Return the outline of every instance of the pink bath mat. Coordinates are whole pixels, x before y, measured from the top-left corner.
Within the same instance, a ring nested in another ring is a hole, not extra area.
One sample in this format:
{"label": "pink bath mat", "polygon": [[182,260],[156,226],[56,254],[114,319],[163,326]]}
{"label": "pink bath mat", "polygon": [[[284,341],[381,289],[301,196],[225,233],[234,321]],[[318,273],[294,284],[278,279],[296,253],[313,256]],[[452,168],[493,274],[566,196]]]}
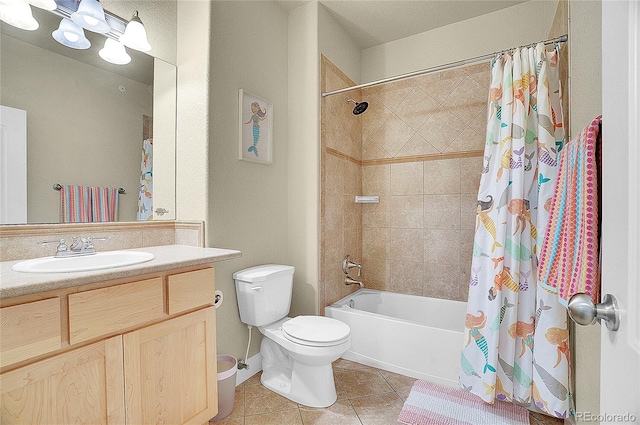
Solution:
{"label": "pink bath mat", "polygon": [[514,404],[498,401],[493,404],[487,404],[478,397],[464,390],[445,387],[429,382],[418,379],[414,384],[399,416],[398,421],[405,424],[416,425],[529,425],[529,412],[524,408]]}

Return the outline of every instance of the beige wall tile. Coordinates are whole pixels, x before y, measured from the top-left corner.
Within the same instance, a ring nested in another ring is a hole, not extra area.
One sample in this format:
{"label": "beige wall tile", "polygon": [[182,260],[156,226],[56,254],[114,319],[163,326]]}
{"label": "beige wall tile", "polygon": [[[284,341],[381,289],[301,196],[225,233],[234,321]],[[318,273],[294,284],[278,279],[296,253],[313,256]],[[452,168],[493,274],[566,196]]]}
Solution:
{"label": "beige wall tile", "polygon": [[424,203],[424,225],[425,229],[458,229],[461,225],[461,198],[459,194],[446,194],[442,195],[424,195],[423,201]]}
{"label": "beige wall tile", "polygon": [[424,155],[431,155],[441,153],[433,146],[420,135],[416,133],[397,153],[397,157],[417,156]]}
{"label": "beige wall tile", "polygon": [[323,200],[324,204],[324,215],[323,222],[327,230],[342,229],[344,225],[344,209],[343,205],[344,201],[344,194],[328,193]]}
{"label": "beige wall tile", "polygon": [[417,82],[420,86],[427,94],[442,104],[463,80],[465,76],[456,76],[452,78],[442,78],[444,77],[443,73],[439,73],[440,78],[436,80],[424,81],[419,81]]}
{"label": "beige wall tile", "polygon": [[461,194],[460,211],[460,228],[466,230],[475,230],[476,221],[476,217],[477,195],[471,194]]}
{"label": "beige wall tile", "polygon": [[407,163],[401,163],[391,164],[390,175],[390,193],[393,195],[402,195],[423,194],[423,162],[409,162]]}
{"label": "beige wall tile", "polygon": [[460,239],[460,232],[457,230],[424,229],[424,264],[442,264],[459,265]]}
{"label": "beige wall tile", "polygon": [[385,165],[375,165],[362,167],[362,194],[367,195],[386,195],[390,193],[390,164]]}
{"label": "beige wall tile", "polygon": [[461,134],[464,129],[465,125],[462,120],[445,108],[440,108],[438,111],[434,112],[428,120],[418,129],[418,133],[429,143],[433,146],[440,152],[444,152],[451,143]]}
{"label": "beige wall tile", "polygon": [[396,229],[392,228],[390,231],[390,251],[389,258],[392,260],[418,262],[423,262],[424,254],[423,231],[422,229]]}
{"label": "beige wall tile", "polygon": [[399,117],[413,129],[417,131],[427,119],[429,119],[433,113],[437,111],[440,107],[439,103],[429,96],[422,90],[416,87],[410,92],[396,110],[395,114]]}
{"label": "beige wall tile", "polygon": [[472,78],[466,77],[462,81],[446,99],[443,105],[467,124],[468,124],[482,112],[486,110],[487,92],[487,87],[482,86]]}
{"label": "beige wall tile", "polygon": [[475,151],[484,149],[484,142],[485,138],[484,134],[479,133],[469,127],[467,127],[445,150],[446,153],[457,152],[464,152]]}
{"label": "beige wall tile", "polygon": [[391,158],[394,156],[387,151],[372,137],[363,141],[362,154],[362,159],[367,160],[383,158]]}
{"label": "beige wall tile", "polygon": [[384,260],[389,258],[390,243],[389,236],[389,228],[363,228],[363,237],[362,246],[363,258],[369,259]]}
{"label": "beige wall tile", "polygon": [[390,288],[389,282],[390,282],[390,260],[380,260],[363,258],[361,276],[366,288],[381,290],[389,290]]}
{"label": "beige wall tile", "polygon": [[424,161],[424,194],[444,194],[459,193],[460,189],[460,159],[444,159],[446,160]]}
{"label": "beige wall tile", "polygon": [[377,103],[378,101],[393,113],[405,99],[413,89],[413,85],[407,81],[403,81],[387,85],[387,87],[377,86],[381,89],[375,94]]}
{"label": "beige wall tile", "polygon": [[460,295],[459,284],[459,265],[444,264],[440,263],[430,264],[425,264],[424,296],[455,300],[459,300]]}
{"label": "beige wall tile", "polygon": [[391,291],[406,294],[423,295],[424,267],[422,262],[391,261],[390,265],[391,269],[391,279],[390,283]]}
{"label": "beige wall tile", "polygon": [[324,187],[328,193],[336,193],[342,195],[344,190],[345,160],[331,154],[326,154],[324,157],[324,165],[323,163],[325,181]]}
{"label": "beige wall tile", "polygon": [[351,195],[361,194],[362,182],[362,166],[352,161],[343,158],[344,168],[344,187],[343,185],[344,194]]}
{"label": "beige wall tile", "polygon": [[360,115],[362,118],[362,140],[368,140],[377,131],[393,112],[389,108],[385,107],[384,102],[377,96],[371,95],[365,97],[369,105],[366,112]]}
{"label": "beige wall tile", "polygon": [[393,156],[395,156],[404,145],[415,133],[415,131],[399,117],[395,115],[391,115],[376,132],[371,135],[367,142],[371,141],[378,144]]}
{"label": "beige wall tile", "polygon": [[477,194],[479,189],[480,182],[480,178],[482,174],[482,168],[484,164],[483,157],[473,157],[469,158],[460,158],[460,192],[466,194]]}
{"label": "beige wall tile", "polygon": [[385,195],[379,197],[379,203],[375,204],[362,204],[362,224],[364,228],[379,227],[390,227],[390,196],[383,196]]}
{"label": "beige wall tile", "polygon": [[392,195],[390,205],[390,227],[395,228],[423,228],[423,195],[408,195],[400,196]]}
{"label": "beige wall tile", "polygon": [[361,215],[362,204],[355,204],[355,195],[350,194],[348,195],[343,195],[343,204],[342,202],[343,210],[343,227],[350,230],[357,229],[355,230],[362,228],[362,213]]}

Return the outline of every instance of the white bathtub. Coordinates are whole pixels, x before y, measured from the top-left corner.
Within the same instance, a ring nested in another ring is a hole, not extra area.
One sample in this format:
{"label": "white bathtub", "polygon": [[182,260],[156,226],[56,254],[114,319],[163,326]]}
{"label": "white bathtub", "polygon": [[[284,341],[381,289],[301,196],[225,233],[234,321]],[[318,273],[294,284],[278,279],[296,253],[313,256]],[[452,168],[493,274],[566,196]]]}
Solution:
{"label": "white bathtub", "polygon": [[342,358],[396,373],[457,388],[460,369],[460,355],[463,343],[463,334],[466,309],[466,303],[462,302],[365,289],[361,289],[325,308],[325,315],[339,320],[349,325],[351,329],[351,347]]}

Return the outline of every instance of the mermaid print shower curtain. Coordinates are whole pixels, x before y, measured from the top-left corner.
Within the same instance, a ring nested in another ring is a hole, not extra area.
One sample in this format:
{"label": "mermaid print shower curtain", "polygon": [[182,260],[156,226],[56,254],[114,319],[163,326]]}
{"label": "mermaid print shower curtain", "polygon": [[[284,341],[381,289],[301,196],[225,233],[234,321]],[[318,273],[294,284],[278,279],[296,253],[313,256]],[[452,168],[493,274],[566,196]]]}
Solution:
{"label": "mermaid print shower curtain", "polygon": [[526,48],[498,57],[492,64],[492,75],[488,102],[486,142],[481,180],[478,196],[476,225],[465,329],[465,339],[461,359],[460,385],[491,404],[495,399],[520,403],[558,417],[566,417],[570,412],[568,327],[566,310],[557,300],[556,295],[537,285],[537,257],[545,231],[557,173],[557,154],[564,140],[557,48],[552,52],[546,52],[543,43],[533,48]]}

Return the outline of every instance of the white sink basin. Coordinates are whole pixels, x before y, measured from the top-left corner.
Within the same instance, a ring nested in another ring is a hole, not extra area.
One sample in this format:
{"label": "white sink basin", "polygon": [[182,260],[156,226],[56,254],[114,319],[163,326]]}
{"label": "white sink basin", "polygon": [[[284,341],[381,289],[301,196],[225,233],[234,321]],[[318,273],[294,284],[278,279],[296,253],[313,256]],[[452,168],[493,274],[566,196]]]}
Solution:
{"label": "white sink basin", "polygon": [[17,263],[11,267],[13,271],[31,273],[54,273],[77,272],[94,270],[126,266],[140,263],[152,260],[155,256],[151,253],[136,251],[109,251],[105,252],[101,252],[91,255],[59,258],[51,257],[45,257],[27,260]]}

